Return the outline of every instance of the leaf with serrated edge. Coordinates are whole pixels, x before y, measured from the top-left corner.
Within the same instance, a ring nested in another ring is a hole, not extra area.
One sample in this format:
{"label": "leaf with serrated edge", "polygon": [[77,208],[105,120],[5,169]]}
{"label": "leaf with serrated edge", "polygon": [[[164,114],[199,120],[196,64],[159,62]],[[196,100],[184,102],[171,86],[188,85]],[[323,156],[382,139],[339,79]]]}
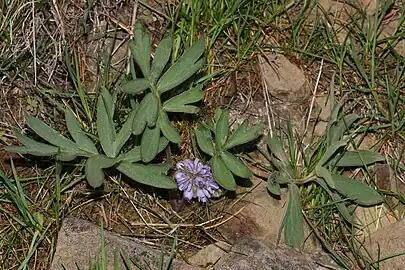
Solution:
{"label": "leaf with serrated edge", "polygon": [[[117,159],[119,161],[134,162],[138,162],[142,160],[141,155],[141,146],[135,146],[135,147],[126,153],[119,156]],[[169,142],[166,138],[162,137],[159,140],[158,153],[162,152],[167,146]]]}
{"label": "leaf with serrated edge", "polygon": [[226,151],[223,151],[220,155],[221,158],[224,163],[231,172],[236,175],[242,178],[250,178],[252,175],[252,173],[246,165],[240,160],[232,154]]}
{"label": "leaf with serrated edge", "polygon": [[211,131],[207,128],[201,124],[198,124],[197,128],[195,129],[195,133],[198,145],[201,150],[205,153],[211,156],[215,155],[214,154],[214,149],[212,141]]}
{"label": "leaf with serrated edge", "polygon": [[143,162],[147,163],[151,161],[155,158],[158,153],[158,149],[160,136],[160,129],[157,125],[153,128],[146,127],[141,139],[141,157]]}
{"label": "leaf with serrated edge", "polygon": [[135,35],[134,39],[129,41],[131,52],[136,62],[140,68],[142,72],[145,77],[149,77],[150,71],[150,41],[149,37],[145,32],[142,24],[138,22],[134,25],[134,29]]}
{"label": "leaf with serrated edge", "polygon": [[254,140],[260,136],[260,132],[262,128],[260,125],[255,125],[251,127],[249,127],[247,121],[244,121],[229,137],[224,147],[227,150],[233,147],[247,143]]}
{"label": "leaf with serrated edge", "polygon": [[63,136],[55,130],[50,127],[40,120],[32,116],[27,115],[26,118],[27,123],[30,128],[34,131],[41,137],[50,143],[56,146],[73,150],[79,150],[75,143],[68,139]]}
{"label": "leaf with serrated edge", "polygon": [[363,206],[372,206],[383,202],[383,198],[377,191],[366,184],[358,180],[345,177],[341,175],[333,174],[332,177],[335,183],[336,189],[339,193],[352,200],[356,203]]}
{"label": "leaf with serrated edge", "polygon": [[228,112],[227,110],[223,110],[216,124],[215,136],[215,140],[216,148],[218,149],[222,149],[222,148],[226,142],[229,134],[229,123]]}
{"label": "leaf with serrated edge", "polygon": [[131,135],[132,133],[132,123],[133,123],[136,112],[136,110],[132,110],[128,117],[126,121],[117,135],[115,140],[113,144],[114,157],[116,157],[119,153],[124,144],[125,144]]}
{"label": "leaf with serrated edge", "polygon": [[300,199],[300,193],[299,189],[294,183],[289,186],[286,215],[285,218],[285,227],[284,231],[285,241],[286,244],[295,248],[300,248],[305,239],[303,222],[302,209]]}
{"label": "leaf with serrated edge", "polygon": [[336,166],[341,167],[359,167],[373,164],[377,162],[385,161],[385,157],[375,152],[368,150],[357,150],[353,151],[346,151],[336,164]]}
{"label": "leaf with serrated edge", "polygon": [[315,168],[315,172],[317,176],[323,178],[330,188],[335,189],[335,185],[330,172],[325,168],[319,165],[318,164]]}
{"label": "leaf with serrated edge", "polygon": [[155,53],[154,58],[151,69],[150,78],[152,83],[155,84],[162,73],[170,57],[172,49],[172,39],[169,37],[162,40],[157,47]]}
{"label": "leaf with serrated edge", "polygon": [[132,129],[133,134],[138,135],[139,135],[144,131],[147,119],[147,115],[148,111],[150,114],[150,109],[154,109],[155,105],[155,99],[152,93],[148,93],[142,100],[140,104],[134,119]]}
{"label": "leaf with serrated edge", "polygon": [[84,132],[79,122],[74,115],[69,109],[66,109],[65,113],[65,117],[67,125],[68,130],[74,140],[80,149],[81,149],[95,155],[98,154],[97,148],[96,148],[94,143],[93,142]]}
{"label": "leaf with serrated edge", "polygon": [[158,120],[158,126],[159,126],[161,130],[163,135],[170,141],[177,144],[180,143],[180,139],[181,140],[179,132],[173,127],[167,115],[164,111],[161,111]]}
{"label": "leaf with serrated edge", "polygon": [[157,84],[157,88],[160,93],[162,93],[175,87],[185,81],[195,73],[202,67],[204,63],[203,59],[196,61],[203,55],[205,48],[205,41],[204,36],[198,40],[189,48],[185,51],[183,55],[179,58],[177,62],[168,69],[159,80]]}
{"label": "leaf with serrated edge", "polygon": [[170,99],[165,102],[164,101],[163,108],[164,110],[169,111],[173,108],[177,108],[182,107],[185,105],[199,101],[204,97],[204,93],[202,90],[202,85],[198,85],[190,89],[178,95],[177,95]]}
{"label": "leaf with serrated edge", "polygon": [[117,167],[118,170],[133,180],[142,184],[143,184],[159,188],[168,189],[177,189],[177,183],[167,176],[155,170],[154,171],[155,167],[149,165],[145,165],[133,163],[125,162],[121,162]]}
{"label": "leaf with serrated edge", "polygon": [[108,112],[108,108],[106,103],[102,97],[103,96],[99,96],[97,106],[97,132],[99,137],[100,143],[105,154],[110,157],[114,157],[113,141],[114,143],[116,136],[113,120]]}
{"label": "leaf with serrated edge", "polygon": [[324,165],[335,153],[339,148],[347,144],[346,143],[345,141],[337,141],[335,142],[334,142],[330,145],[322,156],[318,163],[320,166]]}
{"label": "leaf with serrated edge", "polygon": [[142,78],[140,79],[135,79],[122,84],[121,87],[122,92],[128,93],[129,94],[136,95],[141,93],[150,87],[150,83],[148,79]]}
{"label": "leaf with serrated edge", "polygon": [[216,156],[214,156],[212,160],[212,167],[213,175],[218,184],[227,190],[234,191],[236,188],[236,183],[233,176],[231,172],[226,166],[220,157]]}

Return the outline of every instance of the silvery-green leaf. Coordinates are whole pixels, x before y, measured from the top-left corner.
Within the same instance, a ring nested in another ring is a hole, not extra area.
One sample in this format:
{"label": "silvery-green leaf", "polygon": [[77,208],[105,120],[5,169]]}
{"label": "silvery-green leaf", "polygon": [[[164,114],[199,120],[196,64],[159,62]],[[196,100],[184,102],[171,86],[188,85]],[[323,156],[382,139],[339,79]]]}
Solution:
{"label": "silvery-green leaf", "polygon": [[196,130],[195,128],[195,133],[198,145],[201,150],[205,153],[211,156],[215,155],[214,154],[214,149],[212,140],[211,131],[207,128],[201,124],[198,124]]}
{"label": "silvery-green leaf", "polygon": [[162,40],[157,47],[155,53],[153,61],[151,70],[150,79],[153,84],[155,84],[161,75],[170,57],[172,49],[172,40],[170,37]]}
{"label": "silvery-green leaf", "polygon": [[293,179],[291,175],[284,171],[276,171],[272,173],[271,173],[268,179],[268,181],[276,182],[279,184],[288,184],[293,183]]}
{"label": "silvery-green leaf", "polygon": [[216,124],[215,137],[215,142],[217,150],[218,148],[222,149],[228,138],[229,132],[229,123],[228,112],[227,110],[223,110]]}
{"label": "silvery-green leaf", "polygon": [[377,191],[366,184],[355,179],[348,178],[337,174],[333,174],[332,177],[335,183],[336,190],[343,195],[356,203],[363,206],[370,206],[382,203],[383,202],[383,198]]}
{"label": "silvery-green leaf", "polygon": [[198,60],[204,52],[205,48],[205,38],[201,38],[193,44],[190,48],[185,51],[183,55],[179,58],[177,62],[168,69],[159,80],[157,84],[157,88],[160,93],[162,93],[173,88],[177,86],[189,78],[195,73],[202,67],[204,63],[204,59]]}
{"label": "silvery-green leaf", "polygon": [[146,122],[148,127],[154,127],[156,124],[158,116],[159,105],[159,101],[157,97],[153,95],[152,94],[152,99],[150,105],[145,112],[146,115],[145,116]]}
{"label": "silvery-green leaf", "polygon": [[66,162],[74,160],[78,155],[77,153],[73,153],[66,151],[61,150],[58,154],[55,155],[55,159],[57,160]]}
{"label": "silvery-green leaf", "polygon": [[177,189],[177,183],[167,176],[161,173],[161,171],[156,171],[156,166],[145,165],[133,163],[125,162],[121,162],[117,167],[118,170],[127,176],[131,179],[142,184],[143,184],[159,188],[168,189]]}
{"label": "silvery-green leaf", "polygon": [[86,163],[85,168],[85,173],[88,184],[94,188],[100,187],[104,182],[104,174],[102,170],[102,169],[107,168],[114,166],[116,162],[115,160],[102,155],[97,155],[89,158]]}
{"label": "silvery-green leaf", "polygon": [[97,148],[95,146],[93,142],[84,132],[79,122],[73,114],[69,109],[65,109],[65,117],[67,125],[68,130],[71,135],[78,146],[81,149],[95,155],[98,154]]}
{"label": "silvery-green leaf", "polygon": [[166,112],[162,111],[161,111],[159,115],[158,122],[158,126],[159,126],[161,130],[163,135],[170,141],[177,144],[178,143],[180,143],[180,139],[181,140],[179,132],[174,128],[169,120],[168,116],[167,116]]}
{"label": "silvery-green leaf", "polygon": [[196,106],[192,105],[186,105],[182,106],[166,108],[164,110],[168,112],[185,113],[192,114],[196,114],[199,110],[200,108]]}
{"label": "silvery-green leaf", "polygon": [[290,184],[288,190],[287,207],[285,219],[285,227],[284,231],[285,241],[286,244],[295,248],[300,248],[303,243],[305,238],[304,235],[304,231],[302,211],[299,188],[294,184]]}
{"label": "silvery-green leaf", "polygon": [[275,181],[272,180],[270,176],[267,181],[267,188],[270,193],[277,196],[280,196],[281,194],[280,184]]}
{"label": "silvery-green leaf", "polygon": [[367,150],[357,150],[353,151],[348,151],[344,152],[342,156],[336,164],[336,166],[341,167],[359,167],[369,165],[378,162],[385,161],[385,157],[373,151]]}
{"label": "silvery-green leaf", "polygon": [[115,157],[114,150],[114,146],[113,144],[115,140],[116,136],[115,128],[113,122],[112,116],[109,107],[108,102],[101,96],[99,96],[97,104],[97,132],[99,137],[100,143],[105,154],[109,157]]}
{"label": "silvery-green leaf", "polygon": [[218,108],[215,110],[214,121],[215,124],[218,123],[220,117],[224,111],[220,108]]}
{"label": "silvery-green leaf", "polygon": [[142,92],[150,87],[150,83],[148,79],[142,78],[138,79],[136,79],[126,82],[121,85],[121,90],[126,93],[134,95],[142,93]]}
{"label": "silvery-green leaf", "polygon": [[115,158],[119,153],[124,145],[127,141],[132,133],[132,126],[136,112],[136,110],[132,110],[124,124],[121,129],[117,135],[115,140],[113,144],[113,152]]}
{"label": "silvery-green leaf", "polygon": [[334,155],[339,148],[346,145],[346,142],[344,141],[338,141],[334,142],[328,147],[318,163],[318,164],[322,166],[323,165]]}
{"label": "silvery-green leaf", "polygon": [[21,154],[26,154],[24,153],[40,156],[49,156],[54,155],[58,153],[58,148],[54,146],[38,142],[22,134],[17,129],[13,129],[13,133],[16,138],[26,147],[10,146],[6,146],[5,148],[7,151],[20,153]]}
{"label": "silvery-green leaf", "polygon": [[283,142],[277,135],[273,134],[273,136],[270,135],[272,134],[268,134],[268,137],[267,144],[269,148],[271,154],[272,154],[278,159],[283,162],[287,162],[288,160],[288,158],[285,152],[284,153]]}
{"label": "silvery-green leaf", "polygon": [[76,144],[70,140],[66,138],[59,133],[58,132],[47,125],[42,121],[32,116],[27,115],[26,118],[27,123],[30,128],[34,131],[41,137],[50,143],[58,147],[70,149],[79,151],[79,150]]}
{"label": "silvery-green leaf", "polygon": [[334,189],[336,188],[333,180],[332,177],[331,173],[325,168],[319,165],[318,164],[315,168],[315,172],[318,177],[323,178],[330,188]]}
{"label": "silvery-green leaf", "polygon": [[220,157],[216,156],[214,156],[212,160],[212,169],[213,175],[217,183],[222,187],[227,190],[234,191],[236,188],[236,183],[233,176],[231,172],[226,166]]}
{"label": "silvery-green leaf", "polygon": [[160,134],[160,130],[159,126],[156,125],[156,126],[152,128],[146,127],[143,134],[142,133],[141,146],[141,156],[143,163],[147,163],[151,161],[155,158],[158,153]]}
{"label": "silvery-green leaf", "polygon": [[250,178],[252,175],[252,173],[246,165],[240,160],[232,154],[226,151],[223,151],[220,155],[221,158],[224,163],[229,170],[234,174],[242,178]]}
{"label": "silvery-green leaf", "polygon": [[135,37],[129,41],[129,45],[131,53],[142,72],[145,77],[149,77],[150,71],[150,41],[149,37],[145,32],[141,23],[137,22],[134,26]]}
{"label": "silvery-green leaf", "polygon": [[342,202],[342,200],[338,193],[335,192],[330,189],[329,188],[325,181],[321,178],[317,178],[315,181],[330,195],[332,199],[336,204],[337,209],[345,220],[350,223],[353,224],[353,217],[350,213],[344,202]]}
{"label": "silvery-green leaf", "polygon": [[[126,153],[121,155],[116,159],[119,161],[124,161],[132,163],[133,162],[138,162],[142,160],[141,155],[141,146],[133,146],[135,147]],[[163,151],[167,146],[169,142],[165,137],[160,137],[159,141],[158,152],[159,153]]]}
{"label": "silvery-green leaf", "polygon": [[355,114],[351,114],[344,116],[340,121],[331,126],[330,131],[330,137],[329,144],[332,144],[333,142],[341,140],[343,136],[345,131],[358,119],[359,119],[359,116]]}
{"label": "silvery-green leaf", "polygon": [[260,125],[255,125],[251,127],[248,126],[247,121],[244,121],[229,137],[224,147],[226,150],[236,146],[244,144],[254,140],[260,136],[260,132],[262,128]]}
{"label": "silvery-green leaf", "polygon": [[199,101],[204,97],[204,93],[202,90],[202,85],[197,85],[184,92],[181,93],[166,101],[163,105],[163,109],[167,111],[171,111],[171,108],[177,108],[182,107],[185,105]]}
{"label": "silvery-green leaf", "polygon": [[155,121],[156,121],[158,109],[158,102],[153,94],[154,93],[148,93],[142,100],[135,116],[133,123],[132,130],[133,134],[138,135],[139,135],[144,131],[146,123],[148,122],[148,125],[153,123],[153,119],[155,116]]}
{"label": "silvery-green leaf", "polygon": [[107,89],[103,87],[102,91],[101,92],[102,99],[103,99],[106,110],[110,118],[112,119],[114,114],[115,109],[116,95],[113,97]]}

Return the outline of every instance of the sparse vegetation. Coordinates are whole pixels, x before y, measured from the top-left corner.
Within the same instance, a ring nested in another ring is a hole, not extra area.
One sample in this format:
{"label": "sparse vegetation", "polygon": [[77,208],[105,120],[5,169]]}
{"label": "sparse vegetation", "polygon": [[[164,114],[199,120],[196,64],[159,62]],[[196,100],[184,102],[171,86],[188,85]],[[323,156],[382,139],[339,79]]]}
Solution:
{"label": "sparse vegetation", "polygon": [[[392,185],[398,187],[404,180],[405,73],[404,40],[405,3],[401,1],[378,1],[374,9],[358,1],[326,7],[315,1],[220,0],[216,1],[99,1],[31,2],[11,0],[2,2],[0,9],[0,86],[1,90],[0,141],[6,147],[0,146],[0,259],[3,269],[46,269],[50,266],[58,230],[65,215],[73,215],[104,223],[109,230],[123,230],[134,236],[148,237],[158,245],[166,238],[172,239],[171,258],[177,253],[188,255],[222,236],[217,230],[236,199],[226,195],[206,205],[190,204],[179,214],[173,210],[177,195],[157,188],[176,188],[170,168],[176,161],[199,157],[207,164],[213,155],[213,175],[226,190],[236,190],[234,175],[249,179],[253,166],[271,175],[266,183],[271,194],[288,198],[287,211],[280,228],[285,230],[285,242],[296,247],[303,247],[303,221],[340,266],[346,269],[379,269],[379,261],[373,261],[361,250],[360,228],[352,221],[356,205],[379,205],[366,211],[379,211],[400,220],[403,215],[404,193],[380,183],[374,163],[386,163],[392,172]],[[268,52],[281,53],[304,70],[310,81],[316,81],[307,113],[307,124],[313,115],[313,100],[321,93],[327,97],[330,113],[324,133],[317,137],[308,125],[303,131],[268,110],[268,153],[263,152],[263,160],[221,151],[256,139],[260,128],[244,124],[230,134],[227,109],[240,97],[254,97],[252,77],[263,75],[257,69],[259,56],[265,58]],[[228,85],[237,85],[233,98],[223,103]],[[239,130],[247,135],[226,146]],[[227,171],[217,164],[227,159]],[[150,177],[149,165],[157,175]],[[371,146],[363,146],[368,139],[373,142]],[[176,237],[171,233],[176,223]],[[103,269],[101,262],[94,269]],[[7,149],[24,155],[11,154]],[[126,176],[138,182],[128,182]],[[208,140],[214,133],[216,139]]]}

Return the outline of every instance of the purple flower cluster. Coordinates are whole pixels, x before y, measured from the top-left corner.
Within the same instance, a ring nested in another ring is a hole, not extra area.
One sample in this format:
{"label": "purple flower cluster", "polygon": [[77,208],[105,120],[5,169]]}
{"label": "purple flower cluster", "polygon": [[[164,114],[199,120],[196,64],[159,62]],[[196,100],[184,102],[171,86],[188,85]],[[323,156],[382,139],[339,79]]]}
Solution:
{"label": "purple flower cluster", "polygon": [[183,191],[183,196],[185,200],[189,201],[194,198],[198,198],[198,201],[205,203],[212,197],[219,197],[221,193],[221,190],[219,186],[215,181],[212,175],[210,167],[201,163],[198,159],[193,160],[186,160],[182,162],[179,162],[176,164],[177,170],[175,173],[175,177],[178,185],[179,190]]}

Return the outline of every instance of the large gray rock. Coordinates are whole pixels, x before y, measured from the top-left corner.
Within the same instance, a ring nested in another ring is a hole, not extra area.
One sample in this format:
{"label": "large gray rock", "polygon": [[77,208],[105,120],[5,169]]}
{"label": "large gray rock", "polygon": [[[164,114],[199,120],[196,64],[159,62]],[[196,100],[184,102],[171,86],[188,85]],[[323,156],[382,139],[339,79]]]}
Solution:
{"label": "large gray rock", "polygon": [[[95,263],[97,258],[100,257],[100,239],[101,234],[100,227],[82,219],[68,217],[64,221],[58,236],[58,241],[56,250],[50,270],[75,269],[77,265],[80,269],[89,269],[89,262]],[[161,251],[152,249],[140,241],[134,239],[123,237],[111,232],[105,231],[105,246],[107,251],[108,265],[107,269],[113,269],[114,253],[116,252],[119,258],[120,252],[124,255],[146,269],[158,269],[159,262],[161,257]],[[187,270],[202,269],[198,267],[194,267],[177,260],[174,260],[172,269],[183,270]],[[120,269],[123,269],[123,263],[120,258]],[[166,265],[169,259],[166,256],[165,263]],[[134,265],[132,269],[137,269]]]}
{"label": "large gray rock", "polygon": [[331,261],[326,261],[322,256],[318,256],[319,262],[312,259],[299,252],[292,248],[285,247],[277,248],[273,245],[266,245],[261,241],[247,238],[239,241],[232,247],[232,252],[218,262],[214,269],[217,270],[242,270],[246,269],[253,270],[264,270],[268,269],[287,270],[302,270],[306,269],[310,270],[319,269],[328,269],[319,265],[331,265]]}

